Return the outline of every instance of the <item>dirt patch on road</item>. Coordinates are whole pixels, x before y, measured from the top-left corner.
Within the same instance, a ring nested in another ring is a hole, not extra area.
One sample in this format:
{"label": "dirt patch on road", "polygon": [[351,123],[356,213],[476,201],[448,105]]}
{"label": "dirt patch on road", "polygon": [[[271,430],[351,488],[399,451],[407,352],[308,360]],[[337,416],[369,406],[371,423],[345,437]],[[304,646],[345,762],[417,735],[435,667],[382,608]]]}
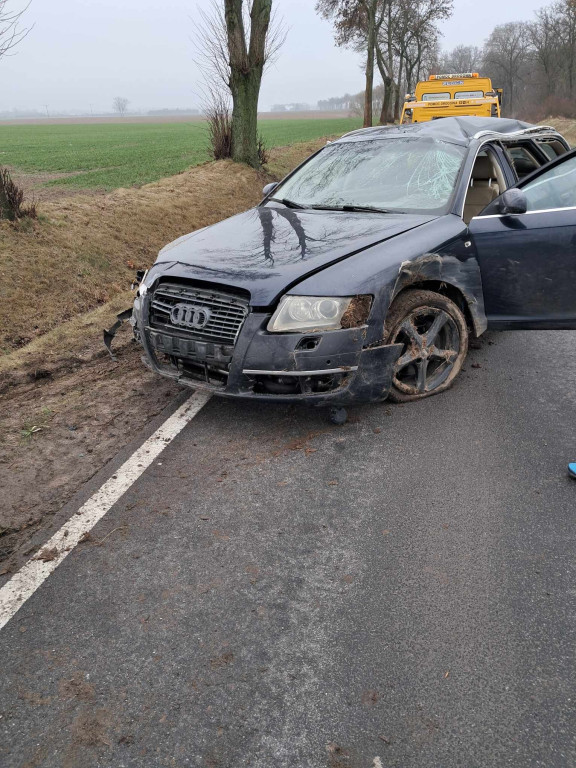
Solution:
{"label": "dirt patch on road", "polygon": [[72,742],[64,758],[63,765],[67,768],[80,765],[80,758],[79,748],[88,747],[112,746],[108,732],[112,719],[107,709],[85,709],[75,717],[70,727]]}
{"label": "dirt patch on road", "polygon": [[86,343],[82,361],[70,360],[67,369],[63,364],[55,373],[38,380],[22,381],[3,394],[0,427],[0,468],[3,502],[0,512],[0,561],[5,561],[2,569],[5,573],[15,556],[31,554],[30,541],[40,526],[50,535],[55,513],[71,498],[73,494],[140,432],[147,422],[160,412],[181,389],[178,385],[147,372],[140,360],[140,349],[130,341],[130,331],[126,327],[119,335],[117,345],[119,352],[118,362],[113,362],[100,347],[100,338],[92,338],[92,356]]}
{"label": "dirt patch on road", "polygon": [[66,700],[76,699],[87,702],[93,700],[95,696],[95,691],[94,686],[87,681],[86,677],[81,675],[79,672],[74,677],[61,679],[58,684],[59,698]]}

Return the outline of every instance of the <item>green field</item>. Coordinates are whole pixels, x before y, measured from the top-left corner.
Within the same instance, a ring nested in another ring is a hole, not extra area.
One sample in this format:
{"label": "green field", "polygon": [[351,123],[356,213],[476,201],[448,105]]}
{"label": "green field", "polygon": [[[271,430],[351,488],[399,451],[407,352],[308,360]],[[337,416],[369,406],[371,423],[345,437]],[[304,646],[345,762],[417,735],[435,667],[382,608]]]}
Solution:
{"label": "green field", "polygon": [[[209,159],[207,130],[203,122],[198,121],[189,123],[125,124],[88,124],[0,126],[0,163],[28,173],[75,174],[47,182],[51,184],[83,188],[111,189],[147,183],[172,175]],[[361,126],[361,118],[337,118],[333,119],[279,119],[261,121],[260,130],[268,149],[313,139],[328,135],[341,134]]]}

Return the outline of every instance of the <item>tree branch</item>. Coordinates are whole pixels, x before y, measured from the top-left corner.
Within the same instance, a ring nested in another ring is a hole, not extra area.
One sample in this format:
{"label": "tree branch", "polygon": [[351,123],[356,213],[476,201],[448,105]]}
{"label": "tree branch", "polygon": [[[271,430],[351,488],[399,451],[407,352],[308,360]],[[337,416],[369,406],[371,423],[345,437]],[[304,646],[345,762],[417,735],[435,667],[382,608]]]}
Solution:
{"label": "tree branch", "polygon": [[30,6],[31,0],[21,11],[8,11],[8,0],[0,0],[0,58],[7,55],[11,55],[10,52],[27,37],[33,27],[24,28],[20,28],[19,24],[24,14]]}

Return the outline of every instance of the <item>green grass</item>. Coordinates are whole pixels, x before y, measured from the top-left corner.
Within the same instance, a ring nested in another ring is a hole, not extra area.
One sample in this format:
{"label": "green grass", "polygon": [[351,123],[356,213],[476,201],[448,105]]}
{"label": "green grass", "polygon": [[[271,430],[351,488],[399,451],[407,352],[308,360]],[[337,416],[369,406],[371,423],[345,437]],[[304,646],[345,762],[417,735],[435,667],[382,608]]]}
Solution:
{"label": "green grass", "polygon": [[[207,130],[203,122],[197,121],[188,123],[133,124],[37,125],[0,126],[0,165],[7,165],[28,173],[70,173],[74,174],[47,183],[82,188],[111,189],[147,183],[172,175],[209,159]],[[342,133],[361,126],[360,118],[337,118],[329,119],[261,120],[260,129],[266,144],[270,148]]]}

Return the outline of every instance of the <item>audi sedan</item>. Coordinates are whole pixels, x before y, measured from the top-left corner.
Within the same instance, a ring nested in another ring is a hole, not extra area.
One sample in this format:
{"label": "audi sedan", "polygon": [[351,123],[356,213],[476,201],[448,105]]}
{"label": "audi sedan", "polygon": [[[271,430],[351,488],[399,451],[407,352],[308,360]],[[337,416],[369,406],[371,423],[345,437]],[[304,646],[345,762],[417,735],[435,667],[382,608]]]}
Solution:
{"label": "audi sedan", "polygon": [[421,124],[357,130],[324,147],[279,183],[266,186],[259,206],[215,225],[187,235],[166,246],[140,284],[130,321],[150,369],[182,383],[230,397],[339,406],[362,401],[412,401],[442,392],[454,382],[466,357],[469,339],[489,329],[563,329],[576,327],[576,156],[556,130],[507,119],[455,117]]}

